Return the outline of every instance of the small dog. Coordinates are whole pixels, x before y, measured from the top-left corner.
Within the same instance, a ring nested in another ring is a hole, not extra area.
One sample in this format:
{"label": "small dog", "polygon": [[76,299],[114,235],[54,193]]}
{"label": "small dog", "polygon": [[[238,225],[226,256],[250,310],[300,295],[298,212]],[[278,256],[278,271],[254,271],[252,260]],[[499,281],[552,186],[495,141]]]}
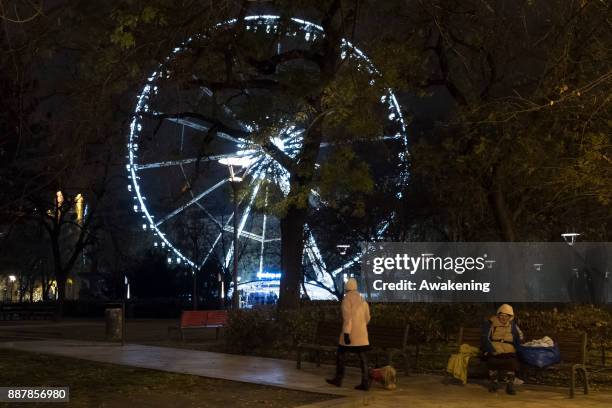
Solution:
{"label": "small dog", "polygon": [[391,366],[388,365],[380,368],[369,369],[369,375],[370,383],[375,382],[382,384],[384,388],[388,390],[392,390],[396,389],[396,370]]}

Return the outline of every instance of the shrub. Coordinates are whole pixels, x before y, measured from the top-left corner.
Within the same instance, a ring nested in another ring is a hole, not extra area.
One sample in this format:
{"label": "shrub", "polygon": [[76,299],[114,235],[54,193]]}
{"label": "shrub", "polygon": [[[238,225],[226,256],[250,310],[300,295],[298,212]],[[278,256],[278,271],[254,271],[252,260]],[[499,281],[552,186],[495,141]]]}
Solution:
{"label": "shrub", "polygon": [[[265,350],[290,350],[299,342],[313,340],[316,326],[319,321],[341,321],[339,302],[304,302],[300,310],[278,312],[273,308],[262,310],[241,310],[230,313],[226,335],[226,344],[229,352],[246,353],[260,353]],[[456,335],[461,325],[477,325],[495,312],[497,305],[478,303],[372,303],[371,308],[372,323],[393,326],[410,324],[410,332],[422,342],[445,342]],[[612,312],[602,307],[587,305],[514,304],[517,321],[528,337],[529,332],[577,330],[587,332],[593,347],[612,347]]]}
{"label": "shrub", "polygon": [[256,310],[237,310],[229,312],[227,325],[225,333],[226,343],[229,351],[246,354],[251,354],[260,351],[264,348],[269,347],[276,343],[276,339],[275,323],[271,315],[268,311],[254,309]]}

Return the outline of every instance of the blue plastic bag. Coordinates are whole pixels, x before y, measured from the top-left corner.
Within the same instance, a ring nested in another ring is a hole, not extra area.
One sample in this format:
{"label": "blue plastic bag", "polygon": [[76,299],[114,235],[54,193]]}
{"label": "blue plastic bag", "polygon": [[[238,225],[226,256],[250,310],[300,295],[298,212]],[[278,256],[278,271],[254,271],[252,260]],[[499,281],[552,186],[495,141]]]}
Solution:
{"label": "blue plastic bag", "polygon": [[552,347],[528,347],[520,346],[517,351],[519,359],[525,363],[537,367],[542,368],[561,362],[561,356],[559,348],[557,344]]}

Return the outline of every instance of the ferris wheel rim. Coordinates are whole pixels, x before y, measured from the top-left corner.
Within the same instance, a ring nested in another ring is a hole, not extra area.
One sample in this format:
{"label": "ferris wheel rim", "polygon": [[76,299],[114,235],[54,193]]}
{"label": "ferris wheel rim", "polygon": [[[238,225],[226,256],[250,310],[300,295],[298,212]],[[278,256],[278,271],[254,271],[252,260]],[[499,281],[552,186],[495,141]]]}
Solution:
{"label": "ferris wheel rim", "polygon": [[[185,256],[181,250],[174,245],[158,227],[161,223],[154,222],[154,217],[145,203],[145,198],[141,191],[139,180],[138,171],[147,169],[152,164],[140,164],[135,160],[137,156],[133,147],[138,135],[134,131],[141,125],[137,119],[142,109],[146,112],[148,107],[146,103],[158,72],[162,70],[165,63],[160,63],[159,69],[151,74],[139,95],[130,127],[128,146],[128,156],[129,162],[127,166],[129,175],[139,206],[138,210],[143,213],[143,217],[149,223],[149,229],[153,229],[155,234],[175,255],[193,268],[198,267],[189,257]],[[388,137],[402,140],[405,155],[401,162],[405,162],[408,154],[407,143],[407,132],[400,106],[395,95],[391,89],[387,89],[387,94],[382,96],[381,101],[386,97],[390,99],[388,108],[394,110],[398,118],[401,130],[396,135]],[[351,43],[343,38],[341,43],[366,63],[367,69],[374,73],[379,73],[373,64],[365,54]],[[245,21],[255,21],[259,22],[278,21],[282,17],[275,15],[252,15],[245,17]],[[292,22],[307,28],[312,28],[323,33],[323,28],[317,24],[297,18],[290,18]],[[174,49],[173,53],[166,58],[166,63],[180,51],[184,44]],[[312,249],[304,248],[308,257],[318,258],[317,254],[312,254]],[[218,23],[217,26],[233,24],[237,21],[233,19]],[[379,230],[384,231],[388,227],[389,221],[387,221]],[[357,262],[358,257],[343,266]],[[343,267],[331,272],[334,273],[341,272]],[[162,166],[169,166],[174,165],[168,162]],[[182,170],[184,163],[178,163]],[[190,190],[193,199],[194,192]],[[213,243],[211,251],[215,248]],[[199,267],[204,265],[205,260]],[[199,204],[196,199],[194,203]]]}

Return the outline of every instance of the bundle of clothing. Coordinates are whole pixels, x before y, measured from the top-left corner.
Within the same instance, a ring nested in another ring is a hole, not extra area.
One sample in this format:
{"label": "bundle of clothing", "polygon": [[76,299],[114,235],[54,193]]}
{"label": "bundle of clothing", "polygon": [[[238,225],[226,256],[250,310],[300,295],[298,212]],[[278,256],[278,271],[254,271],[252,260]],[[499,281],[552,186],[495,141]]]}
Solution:
{"label": "bundle of clothing", "polygon": [[522,344],[523,347],[552,347],[554,346],[554,342],[550,337],[546,336],[545,336],[543,338],[530,341]]}
{"label": "bundle of clothing", "polygon": [[467,382],[467,378],[469,361],[471,357],[479,356],[479,349],[468,344],[462,344],[459,349],[459,353],[453,354],[450,357],[448,362],[446,371],[450,374],[455,378],[459,380],[464,384],[468,383]]}

